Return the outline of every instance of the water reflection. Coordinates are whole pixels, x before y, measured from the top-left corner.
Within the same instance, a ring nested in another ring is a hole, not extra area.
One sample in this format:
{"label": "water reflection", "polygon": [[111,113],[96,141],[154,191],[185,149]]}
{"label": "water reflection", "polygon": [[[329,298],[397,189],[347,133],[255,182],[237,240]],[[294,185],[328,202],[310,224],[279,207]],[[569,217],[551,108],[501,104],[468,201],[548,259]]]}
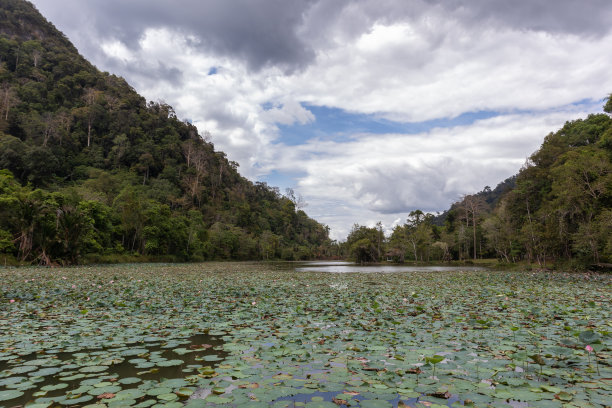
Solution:
{"label": "water reflection", "polygon": [[[86,396],[89,389],[81,387],[106,381],[110,384],[119,385],[118,390],[137,388],[142,382],[178,378],[183,378],[188,375],[198,373],[198,368],[206,366],[215,367],[229,354],[221,349],[223,342],[220,338],[204,333],[198,333],[187,338],[159,339],[161,341],[130,343],[118,348],[107,348],[83,349],[76,352],[68,352],[53,350],[45,352],[28,354],[4,363],[0,375],[0,379],[12,375],[12,370],[18,370],[30,362],[36,363],[35,368],[57,368],[57,372],[46,374],[36,375],[37,371],[31,370],[22,374],[11,388],[19,389],[24,394],[10,401],[12,407],[19,407],[32,402],[42,395],[51,406],[53,398],[60,398],[68,392],[79,389],[84,390],[78,393]],[[102,372],[83,372],[87,367],[97,363],[108,364]],[[121,379],[130,379],[137,377],[140,381],[122,383]],[[173,360],[176,364],[166,365],[162,362]],[[128,351],[139,350],[138,355]],[[47,391],[42,392],[43,387],[48,387]],[[82,404],[69,404],[77,407]]]}
{"label": "water reflection", "polygon": [[485,270],[486,268],[470,266],[432,266],[404,265],[377,264],[373,265],[361,265],[353,263],[341,261],[316,261],[312,262],[305,262],[300,264],[295,269],[296,272],[317,272],[340,273],[399,273],[422,272],[437,272],[460,271],[472,271]]}

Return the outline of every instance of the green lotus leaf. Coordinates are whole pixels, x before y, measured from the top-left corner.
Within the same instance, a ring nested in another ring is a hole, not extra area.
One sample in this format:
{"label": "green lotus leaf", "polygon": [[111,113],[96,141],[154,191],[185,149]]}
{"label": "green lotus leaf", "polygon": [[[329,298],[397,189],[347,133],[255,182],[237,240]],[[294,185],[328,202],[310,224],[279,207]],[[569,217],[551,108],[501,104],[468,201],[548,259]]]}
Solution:
{"label": "green lotus leaf", "polygon": [[14,399],[19,397],[25,394],[21,391],[15,390],[6,390],[4,391],[0,391],[0,401],[6,401]]}
{"label": "green lotus leaf", "polygon": [[173,393],[167,393],[163,394],[157,395],[157,397],[159,400],[166,401],[172,401],[178,398],[177,394]]}
{"label": "green lotus leaf", "polygon": [[147,391],[146,394],[150,396],[156,396],[164,394],[168,394],[172,392],[172,388],[168,387],[157,387],[159,388],[154,388]]}
{"label": "green lotus leaf", "polygon": [[113,382],[103,381],[92,385],[96,388],[99,388],[111,386],[113,385]]}
{"label": "green lotus leaf", "polygon": [[166,367],[179,366],[185,363],[184,362],[183,360],[175,359],[173,360],[165,360],[157,362],[156,365],[159,367]]}
{"label": "green lotus leaf", "polygon": [[166,408],[183,408],[184,404],[182,402],[174,401],[176,402],[171,402],[163,404],[163,407]]}
{"label": "green lotus leaf", "polygon": [[142,381],[140,378],[134,377],[125,377],[127,378],[122,378],[117,381],[121,384],[127,385],[134,384],[138,383]]}
{"label": "green lotus leaf", "polygon": [[85,376],[85,374],[77,374],[68,376],[65,377],[61,377],[60,380],[69,382],[72,381],[86,377]]}
{"label": "green lotus leaf", "polygon": [[70,385],[66,383],[57,383],[59,384],[47,385],[40,388],[43,391],[52,391],[66,388]]}
{"label": "green lotus leaf", "polygon": [[38,368],[35,366],[28,366],[24,365],[24,366],[10,368],[10,372],[11,372],[14,374],[21,374],[30,372],[35,370]]}
{"label": "green lotus leaf", "polygon": [[144,396],[145,392],[141,390],[137,389],[125,389],[116,393],[116,394],[115,398],[120,399],[131,399],[136,400]]}
{"label": "green lotus leaf", "polygon": [[204,408],[207,406],[207,402],[203,399],[191,399],[185,404],[185,408]]}
{"label": "green lotus leaf", "polygon": [[106,400],[106,405],[110,408],[117,408],[129,406],[132,406],[136,404],[136,401],[131,399],[124,399],[112,398],[114,399],[110,399]]}
{"label": "green lotus leaf", "polygon": [[150,351],[149,350],[144,348],[134,348],[130,349],[124,350],[119,353],[120,355],[125,357],[143,355],[141,354],[146,354]]}
{"label": "green lotus leaf", "polygon": [[176,392],[176,394],[180,397],[186,398],[191,396],[194,392],[194,390],[193,388],[181,387]]}
{"label": "green lotus leaf", "polygon": [[390,402],[382,400],[362,400],[364,401],[360,401],[360,407],[365,408],[389,408],[393,406]]}
{"label": "green lotus leaf", "polygon": [[557,387],[552,386],[543,384],[543,385],[540,386],[541,389],[546,392],[557,393],[561,392],[561,389]]}
{"label": "green lotus leaf", "polygon": [[169,379],[162,382],[160,384],[161,387],[178,388],[186,386],[187,384],[186,380],[181,378],[178,378],[174,379]]}
{"label": "green lotus leaf", "polygon": [[599,343],[601,339],[601,335],[591,330],[587,330],[579,333],[579,337],[580,341],[584,344],[590,345],[591,344]]}
{"label": "green lotus leaf", "polygon": [[561,401],[566,402],[568,402],[572,400],[573,399],[573,395],[565,391],[562,391],[557,394],[556,395],[555,397]]}
{"label": "green lotus leaf", "polygon": [[133,407],[138,408],[147,408],[157,404],[157,401],[155,400],[149,399],[134,405],[133,406]]}
{"label": "green lotus leaf", "polygon": [[431,364],[437,364],[444,360],[445,357],[443,356],[438,355],[435,355],[431,356],[427,356],[425,357],[425,361]]}
{"label": "green lotus leaf", "polygon": [[93,365],[95,366],[87,366],[80,369],[79,372],[84,373],[98,373],[106,371],[110,367],[106,366],[99,366]]}
{"label": "green lotus leaf", "polygon": [[104,394],[113,394],[118,392],[122,389],[120,386],[116,385],[109,385],[111,386],[107,386],[96,388],[94,388],[88,391],[87,390],[87,394],[95,396],[98,396]]}
{"label": "green lotus leaf", "polygon": [[29,375],[33,377],[42,377],[54,375],[62,371],[62,369],[57,367],[50,367],[46,368],[42,368],[37,371],[33,372],[30,372]]}
{"label": "green lotus leaf", "polygon": [[61,403],[59,404],[68,406],[71,405],[77,405],[90,401],[95,398],[91,395],[83,395],[79,397],[71,399],[66,399],[59,402]]}

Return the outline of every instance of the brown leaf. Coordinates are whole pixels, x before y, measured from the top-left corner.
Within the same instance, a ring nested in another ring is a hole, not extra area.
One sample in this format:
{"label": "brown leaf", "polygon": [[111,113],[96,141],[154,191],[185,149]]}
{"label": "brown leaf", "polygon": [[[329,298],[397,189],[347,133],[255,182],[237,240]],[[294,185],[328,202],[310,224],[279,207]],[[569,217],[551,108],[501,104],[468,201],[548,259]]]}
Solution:
{"label": "brown leaf", "polygon": [[113,393],[104,393],[97,396],[98,399],[110,399],[115,397],[115,394]]}
{"label": "brown leaf", "polygon": [[447,399],[451,398],[452,394],[447,391],[448,392],[436,392],[426,394],[437,398]]}
{"label": "brown leaf", "polygon": [[259,384],[257,383],[252,383],[248,384],[240,385],[239,388],[243,388],[254,389],[259,388]]}
{"label": "brown leaf", "polygon": [[197,345],[190,345],[190,348],[193,349],[207,349],[213,347],[212,345],[208,344],[201,344]]}

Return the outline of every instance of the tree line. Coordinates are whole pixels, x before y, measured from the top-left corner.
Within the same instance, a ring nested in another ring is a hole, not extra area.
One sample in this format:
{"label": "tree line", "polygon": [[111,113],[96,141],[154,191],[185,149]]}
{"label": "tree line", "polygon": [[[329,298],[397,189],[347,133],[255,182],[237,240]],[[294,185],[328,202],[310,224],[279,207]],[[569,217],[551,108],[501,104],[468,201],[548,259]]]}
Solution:
{"label": "tree line", "polygon": [[396,226],[388,237],[383,234],[381,225],[370,227],[355,225],[339,251],[361,262],[396,261],[428,261],[473,260],[483,258],[496,258],[505,263],[529,262],[542,267],[558,266],[575,268],[612,263],[612,94],[606,101],[603,114],[590,114],[586,119],[569,121],[559,130],[546,136],[540,148],[530,156],[517,175],[501,183],[492,191],[488,186],[481,192],[464,196],[441,216],[426,214],[419,210],[412,211],[404,224]]}

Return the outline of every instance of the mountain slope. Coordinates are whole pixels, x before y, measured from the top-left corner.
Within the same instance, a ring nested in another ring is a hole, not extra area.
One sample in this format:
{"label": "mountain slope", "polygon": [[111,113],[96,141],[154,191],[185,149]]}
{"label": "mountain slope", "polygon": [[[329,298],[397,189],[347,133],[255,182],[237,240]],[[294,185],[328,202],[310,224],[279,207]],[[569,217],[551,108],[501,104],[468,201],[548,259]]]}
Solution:
{"label": "mountain slope", "polygon": [[540,148],[532,154],[518,174],[505,180],[494,189],[487,187],[480,192],[465,196],[441,215],[435,216],[416,210],[411,212],[405,224],[396,225],[382,252],[382,238],[376,228],[367,228],[356,225],[342,250],[360,260],[380,259],[382,253],[388,258],[398,262],[411,261],[447,261],[456,260],[472,262],[484,258],[496,258],[505,263],[527,262],[542,267],[558,267],[562,269],[612,269],[612,94],[604,106],[604,113],[588,115],[585,119],[569,121],[559,130],[546,136]]}
{"label": "mountain slope", "polygon": [[320,255],[328,241],[328,229],[295,208],[295,203],[264,183],[252,183],[239,175],[237,163],[231,162],[208,141],[202,139],[194,126],[178,119],[171,106],[164,103],[147,102],[121,78],[99,71],[79,54],[73,45],[28,2],[23,0],[0,0],[0,170],[0,253],[26,261],[67,263],[109,259],[127,255],[164,257],[173,260],[230,259],[302,259]]}
{"label": "mountain slope", "polygon": [[529,159],[517,176],[498,185],[499,193],[492,202],[486,191],[467,196],[445,213],[446,239],[457,258],[497,257],[507,262],[525,260],[543,266],[551,264],[565,264],[575,267],[612,262],[612,117],[612,95],[603,108],[608,114],[591,114],[587,118],[569,121],[559,130],[546,136],[541,146]]}

